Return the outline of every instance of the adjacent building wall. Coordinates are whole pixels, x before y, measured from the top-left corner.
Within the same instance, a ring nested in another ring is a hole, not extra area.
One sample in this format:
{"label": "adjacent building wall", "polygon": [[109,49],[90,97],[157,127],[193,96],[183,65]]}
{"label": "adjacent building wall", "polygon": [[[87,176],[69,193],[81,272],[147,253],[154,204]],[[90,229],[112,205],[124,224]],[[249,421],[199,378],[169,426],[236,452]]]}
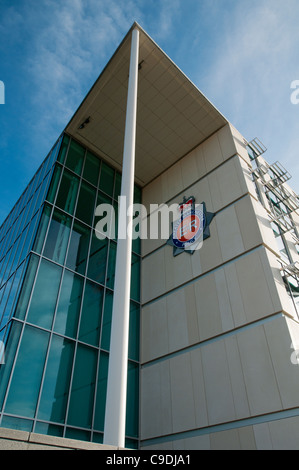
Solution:
{"label": "adjacent building wall", "polygon": [[[299,407],[299,368],[290,362],[292,340],[298,343],[299,328],[281,276],[277,260],[279,253],[267,213],[258,201],[250,173],[250,161],[243,138],[232,126],[227,125],[143,189],[143,202],[150,212],[150,203],[181,203],[184,196],[195,196],[197,203],[205,202],[208,211],[216,214],[210,226],[211,237],[204,241],[203,247],[192,255],[185,253],[173,258],[172,247],[165,244],[165,240],[143,240],[142,282],[141,361],[141,448],[172,448],[229,448],[233,446],[240,448],[278,448],[289,439],[283,430],[281,440],[276,436],[289,419],[293,423],[287,434],[292,434],[294,425],[299,435],[298,418],[293,418],[298,409],[286,417],[285,410]],[[268,441],[261,430],[266,428],[269,435]]]}

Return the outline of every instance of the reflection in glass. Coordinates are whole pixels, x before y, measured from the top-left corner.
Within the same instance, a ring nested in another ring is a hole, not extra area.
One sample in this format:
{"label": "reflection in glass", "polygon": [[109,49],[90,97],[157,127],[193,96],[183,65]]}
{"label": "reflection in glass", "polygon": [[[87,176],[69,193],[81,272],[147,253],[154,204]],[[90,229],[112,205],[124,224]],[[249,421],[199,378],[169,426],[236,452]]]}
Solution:
{"label": "reflection in glass", "polygon": [[64,263],[70,232],[71,222],[71,218],[67,216],[63,213],[57,210],[55,210],[53,214],[44,250],[44,256],[48,258],[61,264],[65,264]]}
{"label": "reflection in glass", "polygon": [[79,144],[76,141],[72,140],[69,149],[65,165],[70,169],[79,175],[81,174],[84,159],[85,149]]}
{"label": "reflection in glass", "polygon": [[49,334],[42,330],[32,327],[26,325],[23,335],[13,375],[5,408],[5,412],[26,417],[33,418],[35,413],[42,375],[48,344]]}
{"label": "reflection in glass", "polygon": [[93,220],[93,216],[95,211],[95,205],[96,191],[93,187],[86,183],[82,181],[77,205],[76,213],[76,217],[84,222],[89,225],[91,225]]}
{"label": "reflection in glass", "polygon": [[97,359],[97,350],[78,344],[76,355],[74,373],[70,397],[70,401],[67,422],[70,425],[87,428],[91,428],[96,375]]}
{"label": "reflection in glass", "polygon": [[75,220],[71,236],[66,265],[71,269],[79,273],[84,275],[86,270],[87,260],[89,245],[90,234],[91,230],[86,226]]}
{"label": "reflection in glass", "polygon": [[74,351],[74,342],[68,340],[53,334],[47,365],[39,408],[38,415],[38,419],[46,420],[58,423],[63,423],[65,419],[67,400],[70,383],[71,374]]}
{"label": "reflection in glass", "polygon": [[103,296],[103,288],[97,284],[87,281],[85,286],[84,299],[82,309],[79,332],[79,339],[83,342],[96,346],[99,346],[99,339],[100,333],[102,312]]}
{"label": "reflection in glass", "polygon": [[79,183],[79,179],[74,175],[70,171],[64,170],[60,185],[59,191],[57,196],[56,205],[63,210],[69,214],[73,214],[75,207],[76,202]]}
{"label": "reflection in glass", "polygon": [[54,327],[55,331],[69,337],[76,337],[78,323],[82,298],[83,284],[83,278],[72,273],[66,270],[64,274],[61,289],[56,315]]}
{"label": "reflection in glass", "polygon": [[88,266],[87,276],[92,279],[103,284],[105,280],[106,266],[108,246],[108,242],[107,239],[103,240],[99,240],[96,236],[94,232],[93,232],[89,259]]}
{"label": "reflection in glass", "polygon": [[87,152],[87,154],[84,168],[83,177],[89,181],[91,183],[96,186],[97,186],[99,174],[100,164],[100,159],[96,157],[96,156],[89,152]]}
{"label": "reflection in glass", "polygon": [[44,328],[51,328],[53,318],[56,304],[62,269],[58,266],[46,260],[42,259],[38,272],[36,282],[33,293],[28,313],[27,321]]}

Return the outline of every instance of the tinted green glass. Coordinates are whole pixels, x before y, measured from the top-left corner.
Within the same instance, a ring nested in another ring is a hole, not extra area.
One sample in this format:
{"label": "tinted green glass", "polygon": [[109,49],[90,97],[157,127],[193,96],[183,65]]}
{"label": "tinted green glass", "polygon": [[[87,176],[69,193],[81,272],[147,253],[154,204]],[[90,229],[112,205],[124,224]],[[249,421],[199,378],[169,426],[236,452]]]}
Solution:
{"label": "tinted green glass", "polygon": [[36,282],[33,293],[28,313],[27,322],[46,328],[51,328],[54,313],[55,309],[60,282],[62,270],[60,267],[46,260],[42,260],[38,272]]}
{"label": "tinted green glass", "polygon": [[36,328],[26,326],[22,338],[20,348],[15,366],[13,375],[5,408],[5,412],[26,417],[33,418],[35,413],[40,386],[41,379],[48,345],[49,334]]}
{"label": "tinted green glass", "polygon": [[32,430],[33,425],[33,421],[28,419],[24,419],[7,416],[4,416],[2,420],[1,427],[9,429],[19,430],[22,431],[31,432]]}
{"label": "tinted green glass", "polygon": [[76,338],[79,317],[83,290],[83,278],[72,273],[66,270],[63,277],[55,321],[54,328],[55,331],[69,337]]}
{"label": "tinted green glass", "polygon": [[56,205],[68,213],[73,214],[77,198],[78,189],[79,183],[79,179],[74,175],[67,170],[64,170],[61,181],[59,191],[57,196]]}
{"label": "tinted green glass", "polygon": [[84,297],[81,316],[79,332],[79,340],[95,346],[99,346],[99,339],[100,333],[102,312],[103,296],[103,288],[93,282],[87,281],[85,286]]}
{"label": "tinted green glass", "polygon": [[63,423],[65,419],[66,407],[71,375],[74,352],[74,342],[65,339],[55,335],[53,335],[47,364],[39,408],[38,415],[39,419],[51,421],[58,423]]}
{"label": "tinted green glass", "polygon": [[39,259],[39,257],[31,255],[29,262],[20,295],[15,312],[13,316],[16,318],[23,320],[25,316],[33,286]]}
{"label": "tinted green glass", "polygon": [[140,301],[140,257],[138,256],[133,253],[132,255],[131,280],[131,299],[136,301]]}
{"label": "tinted green glass", "polygon": [[107,286],[111,288],[112,289],[114,288],[115,272],[116,254],[117,250],[117,245],[114,241],[110,241],[108,266],[106,282]]}
{"label": "tinted green glass", "polygon": [[53,204],[55,200],[57,190],[59,183],[62,170],[61,166],[57,165],[56,165],[52,178],[52,179],[48,192],[46,199],[51,203]]}
{"label": "tinted green glass", "polygon": [[114,184],[114,175],[115,171],[109,166],[106,163],[102,162],[99,189],[101,190],[107,194],[112,197],[113,196]]}
{"label": "tinted green glass", "polygon": [[87,154],[84,167],[83,176],[86,179],[91,183],[97,187],[101,160],[89,152],[87,152]]}
{"label": "tinted green glass", "polygon": [[70,425],[87,428],[91,428],[93,406],[95,386],[97,359],[97,350],[79,344],[77,348],[73,380],[71,390],[69,409],[67,422]]}
{"label": "tinted green glass", "polygon": [[83,441],[87,441],[89,442],[91,438],[91,433],[87,431],[82,430],[73,428],[67,428],[66,430],[65,437],[71,439],[79,440]]}
{"label": "tinted green glass", "polygon": [[122,177],[120,173],[116,172],[115,179],[114,197],[114,199],[118,200],[118,197],[121,193],[121,185]]}
{"label": "tinted green glass", "polygon": [[82,146],[75,141],[72,140],[69,149],[67,156],[65,165],[70,169],[79,175],[81,175],[81,173],[83,165],[85,150]]}
{"label": "tinted green glass", "polygon": [[44,256],[57,262],[61,264],[65,264],[64,263],[70,232],[71,222],[71,218],[62,212],[55,210],[52,217],[44,250]]}
{"label": "tinted green glass", "polygon": [[59,155],[57,159],[60,163],[64,163],[65,157],[67,150],[70,138],[66,135],[64,135],[60,150]]}
{"label": "tinted green glass", "polygon": [[127,395],[127,401],[126,424],[126,435],[133,437],[138,437],[139,410],[139,365],[129,361],[128,366],[128,372]]}
{"label": "tinted green glass", "polygon": [[129,358],[136,361],[139,361],[139,354],[140,332],[140,305],[133,302],[130,302],[130,316],[129,339]]}
{"label": "tinted green glass", "polygon": [[75,217],[90,225],[92,224],[94,214],[95,210],[95,205],[96,191],[93,187],[86,183],[82,181],[77,204],[76,214]]}
{"label": "tinted green glass", "polygon": [[94,426],[95,430],[104,431],[105,410],[106,400],[107,384],[108,372],[109,356],[107,353],[101,352],[100,358],[99,373],[97,387],[96,406],[95,411]]}
{"label": "tinted green glass", "polygon": [[19,340],[22,327],[21,323],[17,322],[11,322],[9,328],[10,328],[7,340],[5,342],[5,364],[0,365],[0,411],[2,410],[3,402],[6,392],[7,385],[9,380],[11,371],[15,356]]}
{"label": "tinted green glass", "polygon": [[41,253],[42,249],[45,239],[51,214],[51,207],[46,205],[45,206],[42,215],[38,230],[34,244],[33,248],[33,252],[34,251],[38,253]]}
{"label": "tinted green glass", "polygon": [[99,240],[96,236],[94,232],[92,234],[91,248],[90,251],[88,266],[87,276],[92,279],[103,284],[105,280],[108,243],[107,239],[103,240]]}
{"label": "tinted green glass", "polygon": [[37,422],[35,426],[35,433],[40,434],[49,435],[59,437],[63,437],[63,430],[64,430],[63,426],[54,425],[41,422]]}
{"label": "tinted green glass", "polygon": [[137,186],[135,184],[134,189],[134,203],[139,204],[141,204],[142,200],[142,196],[141,189]]}
{"label": "tinted green glass", "polygon": [[71,269],[79,273],[84,275],[86,270],[87,260],[89,245],[90,235],[91,229],[80,223],[75,220],[71,236],[66,265]]}
{"label": "tinted green glass", "polygon": [[111,324],[112,319],[113,297],[113,293],[107,290],[106,289],[105,296],[104,306],[103,317],[103,321],[101,339],[101,348],[106,350],[109,351],[110,347]]}

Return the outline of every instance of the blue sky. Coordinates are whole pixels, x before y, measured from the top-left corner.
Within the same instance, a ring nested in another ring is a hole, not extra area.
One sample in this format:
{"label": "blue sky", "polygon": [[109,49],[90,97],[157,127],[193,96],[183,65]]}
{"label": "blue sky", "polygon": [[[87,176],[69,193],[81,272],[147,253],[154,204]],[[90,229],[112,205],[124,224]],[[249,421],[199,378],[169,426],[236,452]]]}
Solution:
{"label": "blue sky", "polygon": [[299,106],[291,103],[291,83],[299,78],[299,0],[0,0],[0,79],[5,85],[5,104],[0,106],[0,155],[1,161],[0,184],[0,225],[4,219],[111,56],[134,21],[138,22],[158,44],[220,111],[249,140],[258,137],[267,147],[266,159],[272,163],[278,160],[294,175],[289,184],[299,193]]}

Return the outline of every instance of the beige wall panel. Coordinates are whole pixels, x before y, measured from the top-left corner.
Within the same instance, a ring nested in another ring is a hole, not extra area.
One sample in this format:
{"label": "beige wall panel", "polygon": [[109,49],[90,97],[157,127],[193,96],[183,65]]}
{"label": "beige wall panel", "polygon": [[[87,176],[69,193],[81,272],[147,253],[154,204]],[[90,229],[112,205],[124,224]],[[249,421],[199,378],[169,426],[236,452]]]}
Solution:
{"label": "beige wall panel", "polygon": [[203,347],[201,351],[202,357],[203,371],[206,395],[207,410],[209,422],[210,425],[234,420],[236,417],[232,390],[228,365],[224,341],[218,341]]}
{"label": "beige wall panel", "polygon": [[230,124],[230,127],[232,135],[236,148],[237,153],[246,161],[250,164],[250,159],[248,153],[246,149],[246,143],[244,142],[244,138],[240,133],[234,126]]}
{"label": "beige wall panel", "polygon": [[217,228],[222,258],[224,262],[229,260],[237,256],[245,251],[242,237],[236,211],[234,206],[229,206],[228,208],[218,213],[215,219],[216,224]]}
{"label": "beige wall panel", "polygon": [[206,165],[207,172],[209,172],[222,163],[223,163],[224,159],[221,149],[217,133],[215,133],[215,134],[205,141],[202,145],[203,152],[204,156],[205,165]]}
{"label": "beige wall panel", "polygon": [[165,254],[165,249],[160,249],[152,254],[152,255],[145,258],[142,262],[142,302],[145,303],[151,300],[156,297],[165,293],[166,286],[165,263],[164,257],[166,253]]}
{"label": "beige wall panel", "polygon": [[241,450],[241,445],[239,437],[238,429],[233,429],[229,430],[215,433],[210,434],[210,440],[211,450]]}
{"label": "beige wall panel", "polygon": [[188,332],[188,328],[187,321],[185,295],[184,290],[180,289],[171,295],[166,296],[168,333],[168,343],[170,351],[175,351],[184,348],[189,343]]}
{"label": "beige wall panel", "polygon": [[170,360],[170,371],[171,393],[172,422],[173,426],[173,433],[183,431],[186,429],[193,429],[196,427],[194,395],[191,369],[190,354],[182,354],[175,357]]}
{"label": "beige wall panel", "polygon": [[241,419],[250,415],[250,412],[247,394],[242,368],[242,364],[238,346],[238,343],[236,335],[228,337],[224,340],[230,378],[234,404],[235,411],[237,419]]}
{"label": "beige wall panel", "polygon": [[195,413],[196,427],[201,428],[205,427],[209,425],[209,421],[208,417],[206,397],[205,384],[203,370],[201,350],[202,349],[198,348],[190,352],[190,357],[192,373],[193,384],[193,388],[195,407]]}
{"label": "beige wall panel", "polygon": [[169,361],[164,361],[160,363],[143,369],[142,372],[142,388],[140,410],[142,423],[141,430],[141,439],[144,439],[172,433],[171,398],[171,386],[169,366]]}
{"label": "beige wall panel", "polygon": [[228,159],[229,158],[236,153],[236,148],[234,140],[232,136],[231,130],[229,124],[225,126],[217,132],[217,134],[219,141],[222,153],[224,160]]}
{"label": "beige wall panel", "polygon": [[[299,388],[299,366],[291,363],[291,355],[293,351],[291,348],[291,336],[286,319],[283,317],[273,322],[269,322],[264,325],[266,336],[278,386],[281,399],[285,409],[295,407],[297,407],[299,403],[299,396],[298,392]],[[298,340],[299,338],[299,325],[293,321],[294,330],[296,326]]]}
{"label": "beige wall panel", "polygon": [[269,427],[273,449],[278,450],[299,450],[299,441],[298,437],[299,421],[299,416],[275,421],[269,423]]}
{"label": "beige wall panel", "polygon": [[141,346],[141,362],[143,363],[154,358],[166,355],[169,351],[168,338],[169,338],[168,331],[168,322],[166,298],[165,297],[156,302],[145,306],[142,310],[142,320],[141,327],[143,332]]}
{"label": "beige wall panel", "polygon": [[263,326],[259,326],[237,334],[237,338],[247,392],[250,410],[252,415],[264,414],[280,410],[282,406],[279,390],[277,383],[274,369]]}

